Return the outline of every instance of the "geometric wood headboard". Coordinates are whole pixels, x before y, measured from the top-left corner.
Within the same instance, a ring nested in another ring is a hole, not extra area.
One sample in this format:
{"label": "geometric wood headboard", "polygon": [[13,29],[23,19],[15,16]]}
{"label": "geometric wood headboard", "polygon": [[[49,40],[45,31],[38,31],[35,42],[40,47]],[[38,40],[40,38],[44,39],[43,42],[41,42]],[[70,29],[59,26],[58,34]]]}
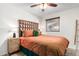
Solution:
{"label": "geometric wood headboard", "polygon": [[38,30],[38,23],[29,21],[23,20],[18,20],[19,24],[19,33],[20,31],[29,30]]}

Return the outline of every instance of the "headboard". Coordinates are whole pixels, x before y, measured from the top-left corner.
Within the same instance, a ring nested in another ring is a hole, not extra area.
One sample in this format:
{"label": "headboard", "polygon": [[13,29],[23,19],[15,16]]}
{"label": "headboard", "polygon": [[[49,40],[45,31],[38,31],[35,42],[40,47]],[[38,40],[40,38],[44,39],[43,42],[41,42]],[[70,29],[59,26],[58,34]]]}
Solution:
{"label": "headboard", "polygon": [[23,20],[19,20],[19,37],[22,36],[21,33],[22,31],[27,30],[38,30],[38,23],[29,21]]}

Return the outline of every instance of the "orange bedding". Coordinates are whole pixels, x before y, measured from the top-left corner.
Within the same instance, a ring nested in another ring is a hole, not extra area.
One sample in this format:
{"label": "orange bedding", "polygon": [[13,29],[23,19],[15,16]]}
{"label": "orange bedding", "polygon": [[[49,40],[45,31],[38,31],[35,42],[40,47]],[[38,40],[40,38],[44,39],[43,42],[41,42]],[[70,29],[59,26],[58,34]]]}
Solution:
{"label": "orange bedding", "polygon": [[58,36],[51,36],[43,35],[39,35],[41,36],[33,37],[20,37],[20,45],[38,54],[41,56],[43,55],[43,56],[48,55],[52,55],[59,56],[57,55],[63,56],[65,53],[66,49],[68,46],[69,42],[66,38]]}

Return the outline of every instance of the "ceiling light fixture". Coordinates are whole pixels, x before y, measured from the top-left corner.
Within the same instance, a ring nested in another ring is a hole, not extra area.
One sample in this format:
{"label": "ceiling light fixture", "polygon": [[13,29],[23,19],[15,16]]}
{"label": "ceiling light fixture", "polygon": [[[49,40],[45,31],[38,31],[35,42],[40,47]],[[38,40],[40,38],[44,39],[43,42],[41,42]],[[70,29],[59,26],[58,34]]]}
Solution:
{"label": "ceiling light fixture", "polygon": [[36,4],[29,6],[32,7],[40,6],[41,10],[44,11],[46,11],[44,10],[48,7],[46,6],[55,7],[58,5],[54,3],[39,3],[41,4]]}
{"label": "ceiling light fixture", "polygon": [[40,6],[41,10],[44,11],[45,11],[45,10],[47,7],[47,3],[42,3]]}

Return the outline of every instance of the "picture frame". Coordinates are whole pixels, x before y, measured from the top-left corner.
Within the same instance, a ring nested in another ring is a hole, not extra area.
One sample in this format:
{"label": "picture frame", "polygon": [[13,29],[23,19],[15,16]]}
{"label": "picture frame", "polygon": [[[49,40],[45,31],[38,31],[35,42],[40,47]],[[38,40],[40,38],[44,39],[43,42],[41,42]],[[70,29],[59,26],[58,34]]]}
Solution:
{"label": "picture frame", "polygon": [[60,17],[53,17],[55,18],[46,19],[46,32],[59,32],[60,30]]}

